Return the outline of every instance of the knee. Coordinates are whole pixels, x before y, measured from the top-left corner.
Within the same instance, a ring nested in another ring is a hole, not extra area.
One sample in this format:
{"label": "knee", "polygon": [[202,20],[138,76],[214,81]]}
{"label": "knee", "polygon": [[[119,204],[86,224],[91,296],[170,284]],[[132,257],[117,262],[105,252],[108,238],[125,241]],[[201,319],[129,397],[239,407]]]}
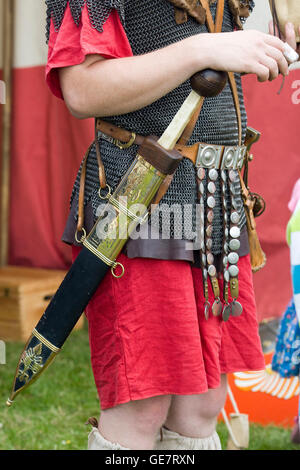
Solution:
{"label": "knee", "polygon": [[197,410],[196,414],[202,418],[209,420],[217,417],[221,411],[225,403],[227,394],[227,381],[225,375],[221,380],[221,384],[219,388],[210,390],[202,396],[200,396],[197,405]]}
{"label": "knee", "polygon": [[122,427],[132,434],[144,436],[154,436],[163,424],[166,418],[171,401],[171,396],[163,396],[153,397],[146,399],[133,401],[102,411],[100,419],[100,424],[102,428],[108,429],[113,429],[117,431]]}
{"label": "knee", "polygon": [[216,389],[212,389],[205,393],[197,395],[185,396],[175,396],[168,416],[167,425],[171,423],[177,423],[190,422],[194,423],[205,422],[215,422],[216,419],[224,405],[227,393],[227,388],[226,375],[221,380],[221,385]]}
{"label": "knee", "polygon": [[144,400],[140,400],[132,403],[132,418],[135,426],[138,431],[143,434],[155,434],[161,427],[164,423],[166,419],[170,405],[171,401],[171,396],[160,396],[158,397],[154,397]]}

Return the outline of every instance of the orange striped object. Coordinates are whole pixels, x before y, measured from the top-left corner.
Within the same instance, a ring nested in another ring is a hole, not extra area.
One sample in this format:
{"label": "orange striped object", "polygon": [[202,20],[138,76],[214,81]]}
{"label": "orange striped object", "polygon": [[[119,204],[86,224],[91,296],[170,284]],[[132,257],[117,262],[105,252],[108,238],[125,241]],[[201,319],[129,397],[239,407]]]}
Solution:
{"label": "orange striped object", "polygon": [[[249,414],[249,421],[265,425],[272,424],[287,427],[293,426],[294,422],[294,418],[298,412],[298,403],[300,391],[300,382],[298,377],[283,378],[276,372],[271,369],[271,361],[273,353],[265,354],[266,369],[263,371],[252,372],[248,371],[229,374],[229,383],[236,401],[241,412]],[[225,408],[228,414],[234,411],[231,402],[227,400]]]}

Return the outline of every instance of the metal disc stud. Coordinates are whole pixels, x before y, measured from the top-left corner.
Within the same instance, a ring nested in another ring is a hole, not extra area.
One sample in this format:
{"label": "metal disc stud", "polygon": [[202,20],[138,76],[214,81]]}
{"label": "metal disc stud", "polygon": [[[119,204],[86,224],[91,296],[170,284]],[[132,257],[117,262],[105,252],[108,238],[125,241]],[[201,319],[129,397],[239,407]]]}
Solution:
{"label": "metal disc stud", "polygon": [[207,256],[207,263],[210,265],[212,265],[214,261],[214,257],[212,253],[208,253]]}
{"label": "metal disc stud", "polygon": [[230,265],[232,266],[229,266],[228,270],[231,277],[237,277],[239,272],[239,268],[235,265]]}
{"label": "metal disc stud", "polygon": [[239,257],[237,253],[235,252],[230,252],[228,256],[228,260],[230,264],[237,264],[237,263],[239,259]]}
{"label": "metal disc stud", "polygon": [[215,198],[213,196],[209,196],[207,200],[207,204],[210,209],[211,207],[211,209],[215,207],[216,203]]}
{"label": "metal disc stud", "polygon": [[209,192],[213,194],[214,192],[215,194],[216,188],[215,184],[211,181],[212,182],[209,182],[207,187]]}
{"label": "metal disc stud", "polygon": [[208,225],[205,232],[206,232],[207,237],[211,237],[212,235],[213,228],[212,225]]}
{"label": "metal disc stud", "polygon": [[212,223],[214,216],[213,210],[209,209],[211,210],[208,210],[207,215],[207,219],[209,223]]}
{"label": "metal disc stud", "polygon": [[200,182],[199,185],[199,190],[202,195],[204,194],[204,186],[203,182]]}
{"label": "metal disc stud", "polygon": [[230,240],[229,244],[229,248],[234,251],[237,251],[240,247],[240,241],[237,239],[233,239],[231,240]]}
{"label": "metal disc stud", "polygon": [[216,274],[216,269],[214,265],[210,265],[208,268],[208,272],[210,276],[214,277]]}
{"label": "metal disc stud", "polygon": [[218,173],[216,169],[210,169],[208,174],[210,179],[210,180],[215,181],[218,179]]}
{"label": "metal disc stud", "polygon": [[203,168],[199,168],[197,172],[197,174],[200,180],[203,180],[205,177],[205,169]]}
{"label": "metal disc stud", "polygon": [[233,224],[237,224],[239,222],[240,218],[240,217],[238,213],[238,212],[235,211],[234,213],[233,211],[230,217],[231,221]]}
{"label": "metal disc stud", "polygon": [[230,230],[230,236],[233,238],[238,238],[240,235],[240,229],[237,227],[232,227]]}
{"label": "metal disc stud", "polygon": [[234,182],[236,179],[237,173],[236,175],[235,171],[231,170],[229,172],[229,178],[231,182]]}
{"label": "metal disc stud", "polygon": [[211,238],[207,238],[206,241],[206,246],[208,250],[211,250],[212,246],[212,240]]}

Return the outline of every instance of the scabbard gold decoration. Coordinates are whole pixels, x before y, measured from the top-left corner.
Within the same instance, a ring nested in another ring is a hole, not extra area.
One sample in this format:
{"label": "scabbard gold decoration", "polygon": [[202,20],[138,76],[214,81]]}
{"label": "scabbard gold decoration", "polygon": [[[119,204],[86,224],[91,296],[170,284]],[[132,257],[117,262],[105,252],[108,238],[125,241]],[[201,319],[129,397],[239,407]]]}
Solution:
{"label": "scabbard gold decoration", "polygon": [[60,349],[52,344],[35,329],[34,329],[20,357],[14,380],[11,394],[6,403],[7,406],[11,406],[16,395],[21,391],[34,382],[39,376],[50,364],[54,359],[60,350]]}
{"label": "scabbard gold decoration", "polygon": [[[132,164],[116,189],[112,196],[109,192],[106,198],[107,200],[95,225],[83,244],[104,262],[112,267],[112,273],[118,277],[114,270],[119,263],[115,261],[131,234],[139,224],[143,223],[146,219],[148,214],[148,208],[152,201],[165,177],[165,175],[144,159],[138,155]],[[124,272],[121,266],[121,276]]]}

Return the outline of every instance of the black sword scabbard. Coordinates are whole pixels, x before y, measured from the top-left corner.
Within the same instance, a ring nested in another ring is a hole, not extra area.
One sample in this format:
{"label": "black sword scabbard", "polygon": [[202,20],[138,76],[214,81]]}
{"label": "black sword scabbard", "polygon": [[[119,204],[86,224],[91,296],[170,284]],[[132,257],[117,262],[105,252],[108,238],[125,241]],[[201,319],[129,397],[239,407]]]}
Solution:
{"label": "black sword scabbard", "polygon": [[84,246],[51,301],[32,333],[22,353],[18,364],[10,397],[7,401],[7,406],[11,405],[14,398],[18,393],[35,381],[53,360],[60,350],[106,273],[111,266],[114,277],[121,277],[124,273],[124,267],[116,260],[132,232],[137,226],[145,221],[151,202],[168,174],[174,173],[183,157],[175,151],[165,149],[158,144],[154,138],[147,138],[139,149],[139,153],[124,176],[113,194],[110,189],[105,197],[106,203],[95,225],[89,235],[83,242]]}

